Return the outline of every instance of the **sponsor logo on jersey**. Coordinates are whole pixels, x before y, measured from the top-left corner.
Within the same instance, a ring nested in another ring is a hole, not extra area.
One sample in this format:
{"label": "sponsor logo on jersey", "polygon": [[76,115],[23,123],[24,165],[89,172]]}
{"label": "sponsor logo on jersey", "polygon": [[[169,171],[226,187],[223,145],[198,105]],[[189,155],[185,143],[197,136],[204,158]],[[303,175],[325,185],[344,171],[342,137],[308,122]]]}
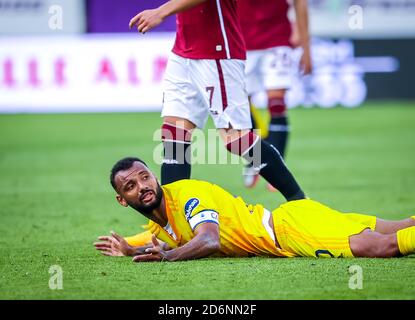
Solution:
{"label": "sponsor logo on jersey", "polygon": [[199,199],[195,198],[190,198],[186,203],[184,208],[185,214],[187,220],[190,218],[191,214],[196,207],[197,207],[200,202]]}

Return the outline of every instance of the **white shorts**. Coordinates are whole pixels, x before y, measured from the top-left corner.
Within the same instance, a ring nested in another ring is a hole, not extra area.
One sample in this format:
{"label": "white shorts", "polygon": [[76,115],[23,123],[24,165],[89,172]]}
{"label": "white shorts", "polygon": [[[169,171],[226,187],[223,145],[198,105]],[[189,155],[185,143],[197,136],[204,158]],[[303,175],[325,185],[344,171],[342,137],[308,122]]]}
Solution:
{"label": "white shorts", "polygon": [[282,46],[259,50],[252,50],[247,52],[247,58],[245,70],[247,91],[249,95],[259,92],[274,89],[288,89],[291,87],[293,74],[293,48],[286,46]]}
{"label": "white shorts", "polygon": [[210,112],[216,128],[250,129],[252,126],[247,92],[245,87],[244,74],[245,61],[233,59],[216,60],[212,59],[190,59],[181,57],[171,52],[167,65],[163,82],[164,87],[162,117],[171,116],[183,118],[189,120],[199,128],[204,128]]}

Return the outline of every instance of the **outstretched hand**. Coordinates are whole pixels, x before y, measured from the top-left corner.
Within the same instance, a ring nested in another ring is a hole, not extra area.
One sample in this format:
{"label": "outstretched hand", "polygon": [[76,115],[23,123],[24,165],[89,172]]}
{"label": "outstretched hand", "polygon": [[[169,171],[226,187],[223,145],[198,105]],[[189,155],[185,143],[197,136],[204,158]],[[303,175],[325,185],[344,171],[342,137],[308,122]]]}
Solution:
{"label": "outstretched hand", "polygon": [[94,245],[96,249],[100,251],[103,255],[110,256],[132,256],[134,252],[133,247],[130,246],[125,239],[113,231],[111,231],[111,236],[101,236],[97,238],[102,242],[95,242]]}
{"label": "outstretched hand", "polygon": [[160,9],[156,8],[158,9],[146,10],[139,13],[131,19],[129,23],[129,28],[131,29],[134,25],[135,27],[136,25],[138,32],[143,33],[143,34],[147,32],[161,24],[163,21],[163,17],[162,17]]}
{"label": "outstretched hand", "polygon": [[166,259],[166,251],[162,249],[164,248],[162,246],[156,238],[155,235],[152,235],[152,241],[153,247],[152,247],[145,249],[145,253],[144,254],[133,257],[133,262],[155,262],[162,261]]}

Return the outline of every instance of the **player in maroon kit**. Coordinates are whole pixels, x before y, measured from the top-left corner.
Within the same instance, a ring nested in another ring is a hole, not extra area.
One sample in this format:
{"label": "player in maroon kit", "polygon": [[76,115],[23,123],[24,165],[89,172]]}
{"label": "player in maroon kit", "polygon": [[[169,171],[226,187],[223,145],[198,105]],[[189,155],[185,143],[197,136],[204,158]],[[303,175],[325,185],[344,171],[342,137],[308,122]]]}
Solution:
{"label": "player in maroon kit", "polygon": [[[268,107],[270,118],[267,141],[277,149],[284,158],[289,130],[285,100],[286,91],[290,88],[293,75],[293,69],[292,26],[288,16],[289,5],[287,0],[244,0],[239,3],[238,13],[247,50],[246,73],[246,80],[247,90],[250,97],[255,93],[267,91]],[[301,62],[302,74],[309,74],[312,68],[309,41],[307,0],[294,0],[294,5],[299,43],[303,51]],[[259,179],[258,171],[252,166],[247,166],[244,171],[244,183],[246,187],[253,187]],[[272,190],[272,186],[267,186]]]}
{"label": "player in maroon kit", "polygon": [[162,139],[164,148],[164,158],[161,170],[161,183],[166,184],[177,180],[191,178],[190,154],[191,134],[195,127],[204,128],[209,112],[228,150],[243,157],[256,168],[260,175],[281,192],[287,200],[303,199],[305,195],[287,168],[276,148],[262,140],[252,132],[248,97],[245,87],[244,73],[246,50],[237,14],[237,0],[171,0],[157,8],[140,12],[130,20],[130,28],[136,26],[139,32],[144,33],[159,25],[168,16],[177,14],[177,30],[175,43],[166,68],[164,84]]}

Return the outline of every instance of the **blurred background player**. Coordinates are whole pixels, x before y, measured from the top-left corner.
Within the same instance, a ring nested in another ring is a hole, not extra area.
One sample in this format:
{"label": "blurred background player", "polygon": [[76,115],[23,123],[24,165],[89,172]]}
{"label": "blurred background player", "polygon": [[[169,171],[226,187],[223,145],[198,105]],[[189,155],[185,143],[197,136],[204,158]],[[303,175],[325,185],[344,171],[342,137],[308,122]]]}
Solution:
{"label": "blurred background player", "polygon": [[[285,97],[286,91],[290,88],[293,74],[293,47],[300,46],[303,52],[300,63],[300,67],[303,74],[311,73],[312,68],[309,39],[307,0],[294,0],[293,4],[296,17],[296,25],[292,26],[288,16],[290,6],[287,0],[242,0],[238,9],[241,26],[247,49],[246,74],[246,83],[248,94],[251,100],[253,94],[266,91],[267,95],[267,105],[270,115],[270,121],[266,141],[277,148],[283,158],[284,157],[289,133],[289,127]],[[253,166],[247,165],[243,174],[245,187],[254,187],[259,179],[258,173]],[[253,116],[253,128],[261,128],[258,122]],[[255,107],[251,106],[251,111],[254,116],[256,112]],[[269,190],[273,190],[272,186],[268,185]]]}
{"label": "blurred background player", "polygon": [[277,150],[252,132],[248,97],[245,89],[244,74],[246,52],[237,13],[237,0],[171,0],[155,9],[142,11],[130,20],[130,28],[135,25],[140,33],[144,33],[161,24],[165,18],[177,13],[177,29],[175,43],[168,62],[164,78],[162,139],[164,146],[164,158],[161,170],[161,184],[166,184],[183,179],[189,179],[191,175],[190,149],[192,131],[195,127],[204,128],[209,112],[225,144],[228,151],[243,157],[274,187],[278,189],[287,200],[304,198],[304,193],[286,167]]}

